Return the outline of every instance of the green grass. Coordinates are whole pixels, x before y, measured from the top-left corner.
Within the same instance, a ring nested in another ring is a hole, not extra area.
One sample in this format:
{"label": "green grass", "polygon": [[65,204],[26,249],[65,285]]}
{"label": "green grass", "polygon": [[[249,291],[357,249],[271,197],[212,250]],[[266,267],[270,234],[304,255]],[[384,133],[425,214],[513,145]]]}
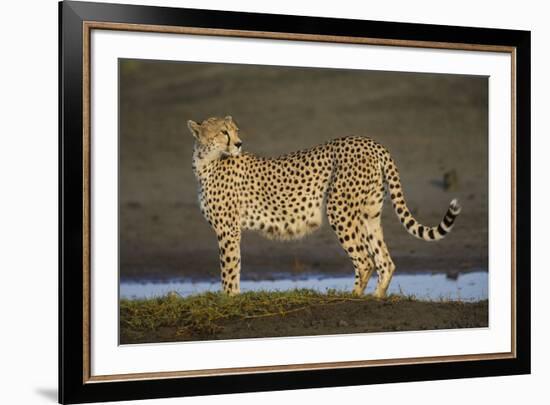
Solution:
{"label": "green grass", "polygon": [[[359,297],[346,292],[332,290],[322,293],[307,289],[297,289],[286,291],[267,291],[247,292],[231,297],[219,292],[209,292],[190,296],[184,298],[174,293],[164,297],[150,299],[132,300],[123,299],[120,303],[120,316],[122,327],[144,332],[151,331],[164,327],[176,327],[178,334],[185,335],[194,334],[211,335],[220,331],[222,327],[219,322],[231,319],[242,320],[274,316],[284,316],[288,314],[304,310],[313,306],[326,305],[348,301],[364,301],[373,300],[373,296],[365,296]],[[390,302],[405,301],[413,301],[414,297],[408,297],[393,295],[385,300]]]}

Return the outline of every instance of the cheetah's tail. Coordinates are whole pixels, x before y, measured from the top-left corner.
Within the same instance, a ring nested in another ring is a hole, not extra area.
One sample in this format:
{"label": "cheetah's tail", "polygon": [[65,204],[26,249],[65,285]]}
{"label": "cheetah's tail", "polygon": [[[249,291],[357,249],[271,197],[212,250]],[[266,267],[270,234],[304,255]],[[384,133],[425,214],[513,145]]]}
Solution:
{"label": "cheetah's tail", "polygon": [[384,174],[394,209],[394,211],[409,234],[425,241],[436,241],[445,237],[452,229],[456,218],[461,213],[461,207],[458,203],[457,199],[453,199],[450,203],[449,207],[444,217],[438,226],[428,227],[421,224],[413,217],[408,208],[405,201],[397,168],[393,160],[390,156],[384,169]]}

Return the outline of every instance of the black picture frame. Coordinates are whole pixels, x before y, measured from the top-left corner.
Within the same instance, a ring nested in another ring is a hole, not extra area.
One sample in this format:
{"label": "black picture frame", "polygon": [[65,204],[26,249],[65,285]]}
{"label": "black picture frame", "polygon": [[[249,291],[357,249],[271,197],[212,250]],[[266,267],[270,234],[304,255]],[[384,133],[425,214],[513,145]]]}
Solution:
{"label": "black picture frame", "polygon": [[[530,126],[530,31],[462,27],[264,14],[112,4],[76,2],[60,2],[59,10],[59,219],[59,403],[73,403],[154,398],[340,386],[522,374],[530,373],[530,335]],[[84,191],[88,186],[84,175],[86,146],[83,140],[85,79],[83,71],[84,24],[91,21],[95,22],[250,31],[412,41],[512,47],[515,51],[515,118],[516,144],[515,209],[515,263],[517,271],[515,290],[515,329],[516,349],[514,358],[490,359],[473,359],[462,361],[320,369],[204,376],[191,378],[177,377],[111,381],[87,381],[85,371],[85,330],[89,327],[83,315],[87,310],[84,299],[86,288],[84,269],[86,257],[84,236],[86,203]]]}

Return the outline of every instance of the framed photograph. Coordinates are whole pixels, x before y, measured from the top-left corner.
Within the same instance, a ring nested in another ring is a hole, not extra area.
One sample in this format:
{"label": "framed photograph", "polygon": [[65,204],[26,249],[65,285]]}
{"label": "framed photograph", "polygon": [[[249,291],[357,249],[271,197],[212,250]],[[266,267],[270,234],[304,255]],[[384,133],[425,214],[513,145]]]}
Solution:
{"label": "framed photograph", "polygon": [[169,397],[518,374],[530,373],[530,32],[522,31],[76,2],[60,2],[60,151],[59,402],[66,403]]}

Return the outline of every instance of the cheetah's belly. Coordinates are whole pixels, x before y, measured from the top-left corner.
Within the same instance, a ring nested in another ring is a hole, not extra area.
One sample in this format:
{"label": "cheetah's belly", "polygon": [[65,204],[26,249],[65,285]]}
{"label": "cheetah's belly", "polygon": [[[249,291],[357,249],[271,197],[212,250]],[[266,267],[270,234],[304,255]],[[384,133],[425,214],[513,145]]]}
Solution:
{"label": "cheetah's belly", "polygon": [[245,210],[242,222],[243,228],[258,231],[265,237],[270,239],[289,240],[301,238],[318,229],[322,224],[323,196],[316,196],[312,195],[303,198],[299,201],[288,201],[284,198],[279,204],[270,204],[269,199],[259,200],[249,205]]}

